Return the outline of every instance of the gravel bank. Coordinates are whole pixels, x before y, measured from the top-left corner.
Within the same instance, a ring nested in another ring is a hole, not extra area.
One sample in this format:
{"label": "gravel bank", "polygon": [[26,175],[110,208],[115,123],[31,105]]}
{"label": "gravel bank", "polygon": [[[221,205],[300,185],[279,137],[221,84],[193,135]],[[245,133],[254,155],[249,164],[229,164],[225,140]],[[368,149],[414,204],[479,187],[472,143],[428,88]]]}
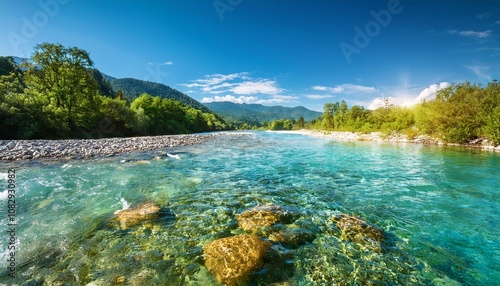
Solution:
{"label": "gravel bank", "polygon": [[216,134],[198,135],[178,135],[156,136],[140,137],[118,138],[92,139],[58,140],[0,140],[0,160],[8,161],[21,160],[29,160],[47,158],[81,159],[90,158],[112,156],[123,153],[142,150],[154,150],[163,148],[199,144],[231,133],[214,133]]}
{"label": "gravel bank", "polygon": [[325,138],[342,141],[365,141],[388,142],[410,143],[423,144],[445,145],[450,146],[461,146],[471,148],[475,148],[500,152],[500,146],[494,146],[485,139],[477,139],[472,141],[467,144],[448,144],[443,142],[439,139],[433,138],[431,136],[423,135],[418,136],[414,139],[407,139],[406,135],[399,134],[384,136],[384,134],[380,132],[374,132],[366,134],[351,132],[325,131],[308,130],[291,131],[277,131],[277,132],[301,134],[304,135]]}

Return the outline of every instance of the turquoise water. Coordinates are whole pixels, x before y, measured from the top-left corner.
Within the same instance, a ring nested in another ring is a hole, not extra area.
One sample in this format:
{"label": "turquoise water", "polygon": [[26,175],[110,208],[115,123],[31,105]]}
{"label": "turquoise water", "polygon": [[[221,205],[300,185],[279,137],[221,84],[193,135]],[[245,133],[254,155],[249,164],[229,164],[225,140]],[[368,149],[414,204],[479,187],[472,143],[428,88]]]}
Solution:
{"label": "turquoise water", "polygon": [[[235,215],[258,205],[270,203],[294,210],[300,214],[300,223],[315,231],[316,237],[313,242],[294,248],[279,248],[293,262],[279,278],[255,276],[254,285],[277,285],[494,285],[500,281],[500,234],[497,223],[500,219],[499,178],[500,155],[489,152],[421,145],[387,144],[368,142],[340,142],[298,135],[258,132],[225,137],[200,145],[128,154],[116,157],[83,161],[45,162],[2,164],[0,184],[6,184],[5,174],[10,167],[17,170],[17,227],[16,278],[8,277],[3,266],[0,283],[26,285],[111,285],[123,282],[128,285],[219,285],[203,265],[201,248],[211,240],[242,233],[235,223]],[[377,252],[341,238],[330,218],[339,213],[355,215],[384,230],[389,238],[383,252]],[[122,231],[113,219],[115,211],[122,209],[121,198],[132,205],[145,201],[156,202],[173,214],[152,224],[139,225]],[[6,241],[2,238],[2,266],[8,257]],[[1,200],[7,214],[6,202],[4,191]],[[166,151],[178,156],[167,157]]]}

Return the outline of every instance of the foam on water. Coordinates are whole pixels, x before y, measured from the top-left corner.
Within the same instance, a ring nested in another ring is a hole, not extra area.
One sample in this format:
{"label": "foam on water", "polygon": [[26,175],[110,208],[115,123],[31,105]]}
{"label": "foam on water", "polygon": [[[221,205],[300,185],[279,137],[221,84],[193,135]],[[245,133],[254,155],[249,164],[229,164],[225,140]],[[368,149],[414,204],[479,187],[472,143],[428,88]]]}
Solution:
{"label": "foam on water", "polygon": [[0,200],[4,200],[8,198],[8,192],[7,190],[5,191],[0,192]]}
{"label": "foam on water", "polygon": [[118,210],[114,212],[116,214],[122,211],[130,208],[130,206],[128,202],[123,198],[122,199],[121,197],[120,202],[122,205],[122,209],[120,210]]}
{"label": "foam on water", "polygon": [[171,158],[173,158],[179,160],[181,159],[180,155],[176,154],[167,153],[167,156]]}

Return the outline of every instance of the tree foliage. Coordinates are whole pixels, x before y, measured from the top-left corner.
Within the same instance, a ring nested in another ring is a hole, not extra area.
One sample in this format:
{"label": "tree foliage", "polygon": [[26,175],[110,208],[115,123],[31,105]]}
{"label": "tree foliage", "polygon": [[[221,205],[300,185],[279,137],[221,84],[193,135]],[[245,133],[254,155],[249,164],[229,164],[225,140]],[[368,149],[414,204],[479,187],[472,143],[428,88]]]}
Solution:
{"label": "tree foliage", "polygon": [[263,125],[263,129],[280,130],[285,130],[307,128],[331,131],[373,132],[378,131],[387,134],[402,134],[412,139],[419,135],[429,135],[450,143],[467,143],[477,138],[487,139],[495,145],[500,145],[500,84],[495,80],[484,86],[467,82],[459,84],[453,84],[448,87],[437,92],[436,99],[425,101],[410,108],[391,104],[387,98],[384,101],[384,106],[374,110],[369,110],[357,105],[348,107],[345,101],[324,104],[324,113],[316,119],[308,122],[298,121],[293,123],[293,127],[284,124],[284,119],[271,121]]}
{"label": "tree foliage", "polygon": [[198,132],[227,129],[229,125],[212,113],[195,109],[178,101],[145,94],[138,97],[130,105],[124,99],[123,92],[119,91],[115,94],[108,80],[97,70],[93,67],[93,63],[86,51],[74,47],[68,48],[58,44],[45,43],[36,46],[32,58],[18,67],[12,58],[0,58],[0,139],[73,138],[94,138],[99,137],[172,134]]}
{"label": "tree foliage", "polygon": [[495,80],[483,88],[479,85],[474,85],[467,82],[460,84],[454,84],[438,92],[435,100],[424,102],[418,109],[416,116],[416,126],[425,133],[440,137],[447,142],[461,143],[465,143],[473,139],[484,137],[488,138],[497,144],[500,144],[500,138],[499,134],[500,126],[500,85]]}

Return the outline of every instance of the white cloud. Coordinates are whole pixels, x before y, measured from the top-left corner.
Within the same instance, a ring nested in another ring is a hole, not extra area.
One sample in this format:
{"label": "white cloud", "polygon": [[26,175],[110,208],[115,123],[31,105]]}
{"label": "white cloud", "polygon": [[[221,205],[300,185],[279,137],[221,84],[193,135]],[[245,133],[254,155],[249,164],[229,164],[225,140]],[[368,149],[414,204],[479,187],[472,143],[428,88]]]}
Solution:
{"label": "white cloud", "polygon": [[[263,104],[288,103],[297,102],[298,96],[283,95],[284,89],[280,88],[278,82],[274,80],[263,78],[253,78],[244,72],[229,74],[217,74],[207,75],[200,79],[195,80],[190,83],[180,85],[193,89],[193,93],[206,94],[212,94],[203,98],[201,102],[206,103],[227,101],[237,103],[250,103]],[[218,94],[227,94],[222,96]]]}
{"label": "white cloud", "polygon": [[274,95],[278,94],[283,91],[277,85],[276,81],[268,80],[261,80],[257,81],[246,81],[238,84],[230,90],[236,94],[241,94],[245,95],[254,94],[267,94]]}
{"label": "white cloud", "polygon": [[296,101],[294,100],[298,99],[300,98],[296,96],[282,95],[274,95],[270,100],[274,101],[275,102]]}
{"label": "white cloud", "polygon": [[148,65],[155,66],[153,65],[160,66],[173,65],[173,62],[171,61],[167,61],[165,62],[160,64],[156,64],[152,62],[148,62],[147,65]]}
{"label": "white cloud", "polygon": [[201,90],[206,93],[217,94],[227,92],[231,89],[228,89],[232,87],[236,84],[225,82],[223,82],[223,83],[215,85],[202,86],[202,88]]}
{"label": "white cloud", "polygon": [[227,81],[236,79],[241,77],[247,73],[234,73],[232,74],[225,75],[221,74],[217,74],[209,75],[205,76],[205,79],[200,79],[196,81],[202,84],[207,85],[215,85],[220,84]]}
{"label": "white cloud", "polygon": [[420,93],[414,101],[414,105],[422,102],[426,100],[434,99],[438,91],[447,87],[451,85],[447,82],[442,82],[438,84],[433,84],[421,91]]}
{"label": "white cloud", "polygon": [[448,33],[453,34],[457,34],[460,36],[464,37],[483,38],[487,38],[491,36],[492,34],[492,30],[483,31],[483,32],[467,30],[469,31],[462,31],[452,30],[448,30]]}
{"label": "white cloud", "polygon": [[335,96],[331,95],[322,95],[312,94],[310,95],[305,95],[305,97],[311,99],[315,100],[318,99],[323,99],[332,98]]}
{"label": "white cloud", "polygon": [[312,88],[313,90],[324,91],[328,90],[328,87],[322,86],[313,86]]}
{"label": "white cloud", "polygon": [[410,107],[423,102],[425,100],[430,100],[435,98],[438,91],[450,86],[450,83],[446,82],[440,82],[442,83],[432,84],[425,88],[412,88],[409,90],[402,91],[400,90],[387,90],[389,97],[382,94],[368,103],[360,102],[358,104],[365,106],[367,105],[367,109],[374,110],[381,107],[384,107],[386,104],[385,100],[388,99],[389,103],[396,106]]}
{"label": "white cloud", "polygon": [[477,65],[473,65],[475,66],[464,66],[469,69],[473,72],[478,76],[489,81],[492,79],[490,75],[486,72],[491,68],[487,66]]}
{"label": "white cloud", "polygon": [[373,110],[377,109],[386,105],[385,99],[388,99],[390,105],[391,104],[396,104],[396,99],[393,97],[388,97],[384,98],[378,97],[374,99],[373,100],[368,106],[367,109]]}
{"label": "white cloud", "polygon": [[338,85],[334,87],[317,86],[313,86],[312,89],[314,90],[321,91],[325,91],[336,94],[343,93],[347,94],[362,93],[370,93],[378,91],[375,87],[371,87],[359,85],[351,84],[341,84],[343,85]]}
{"label": "white cloud", "polygon": [[219,87],[228,87],[222,84],[237,79],[245,79],[247,73],[243,72],[241,73],[236,73],[224,75],[225,74],[217,74],[205,75],[204,78],[195,80],[191,83],[187,84],[181,84],[179,85],[189,87],[191,88],[196,87],[205,88],[205,90],[209,90],[207,92],[213,91]]}
{"label": "white cloud", "polygon": [[287,96],[279,95],[273,96],[267,99],[261,99],[255,96],[243,96],[236,97],[232,95],[226,95],[224,96],[205,97],[201,101],[202,103],[223,102],[231,102],[241,104],[245,103],[248,104],[266,104],[287,103],[294,102],[299,97],[291,96]]}
{"label": "white cloud", "polygon": [[237,97],[231,95],[227,95],[225,96],[216,96],[212,98],[210,98],[206,97],[201,100],[201,103],[223,102],[230,102],[242,104],[243,103],[248,103],[246,104],[255,103],[258,99],[259,98],[252,96],[248,96],[250,97],[245,96],[241,96]]}

